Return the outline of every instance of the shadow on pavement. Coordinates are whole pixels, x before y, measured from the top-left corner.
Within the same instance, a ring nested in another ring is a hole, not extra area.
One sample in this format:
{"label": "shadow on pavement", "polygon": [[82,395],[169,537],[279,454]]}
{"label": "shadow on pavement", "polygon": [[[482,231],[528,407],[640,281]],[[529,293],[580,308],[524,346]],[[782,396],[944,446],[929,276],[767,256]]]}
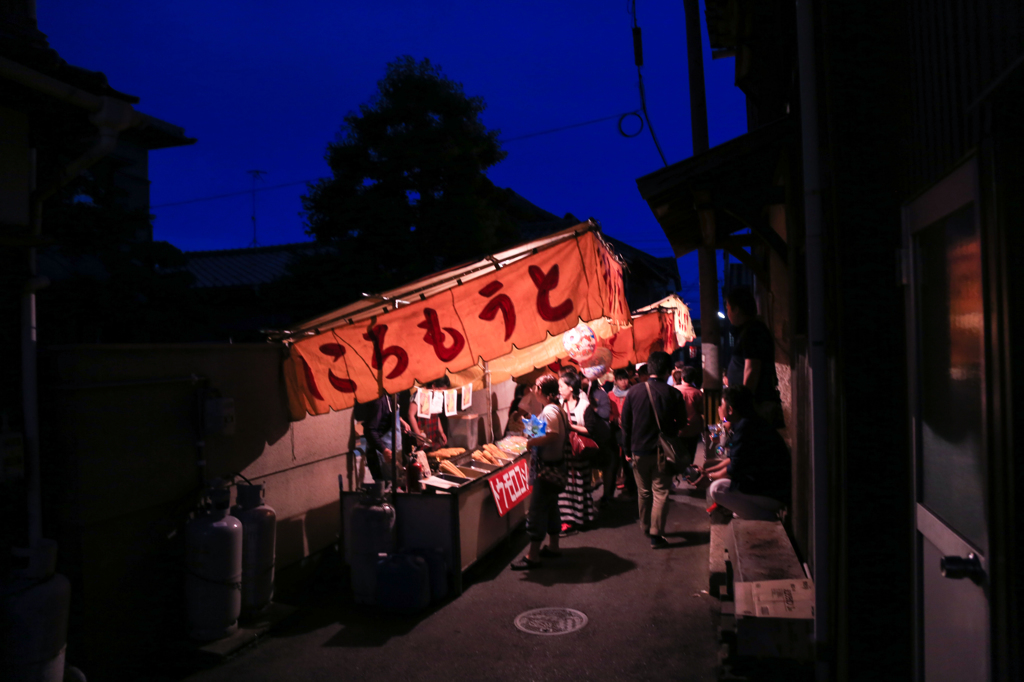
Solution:
{"label": "shadow on pavement", "polygon": [[384,611],[375,606],[354,604],[350,590],[343,586],[331,595],[324,595],[315,603],[308,604],[292,617],[275,628],[271,636],[278,638],[294,637],[330,627],[338,627],[339,631],[321,646],[328,647],[379,647],[384,645],[393,637],[406,635],[421,622],[446,605],[452,599],[453,595],[422,610],[410,613],[400,613]]}
{"label": "shadow on pavement", "polygon": [[696,532],[690,531],[679,531],[675,532],[666,532],[663,536],[670,540],[668,548],[687,546],[693,546],[709,544],[710,540],[710,531],[700,531]]}
{"label": "shadow on pavement", "polygon": [[463,575],[464,591],[474,584],[492,582],[508,567],[509,563],[519,556],[529,544],[529,539],[525,532],[525,526],[520,526],[511,534],[507,540],[502,542],[473,566],[468,569]]}
{"label": "shadow on pavement", "polygon": [[340,626],[340,630],[329,640],[322,645],[326,647],[381,647],[393,637],[406,635],[417,625],[445,604],[446,600],[435,606],[409,615],[385,613],[374,607],[352,606],[339,611],[334,611],[335,617],[334,622]]}
{"label": "shadow on pavement", "polygon": [[536,583],[542,585],[597,583],[608,578],[620,575],[637,568],[637,564],[605,549],[591,547],[561,548],[562,556],[556,559],[545,559],[541,568],[524,572],[524,581]]}
{"label": "shadow on pavement", "polygon": [[594,528],[618,528],[636,523],[639,517],[636,499],[615,498],[610,504],[602,502]]}

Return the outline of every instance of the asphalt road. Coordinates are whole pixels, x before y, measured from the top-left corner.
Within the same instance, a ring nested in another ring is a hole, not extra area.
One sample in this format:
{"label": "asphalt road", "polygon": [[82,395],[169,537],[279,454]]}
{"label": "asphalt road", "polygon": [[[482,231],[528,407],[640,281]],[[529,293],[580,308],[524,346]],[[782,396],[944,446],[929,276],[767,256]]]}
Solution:
{"label": "asphalt road", "polygon": [[[713,617],[718,605],[707,593],[709,526],[702,499],[681,493],[672,497],[667,535],[670,547],[653,551],[636,523],[635,503],[617,500],[596,528],[562,540],[563,555],[530,572],[512,572],[507,564],[522,554],[528,540],[521,530],[472,570],[463,594],[417,617],[390,617],[353,604],[341,584],[325,584],[299,612],[257,644],[216,667],[188,677],[189,682],[288,680],[458,681],[517,682],[548,680],[575,682],[582,680],[715,680],[717,649]],[[588,624],[577,632],[556,636],[536,636],[519,631],[513,624],[517,614],[542,607],[566,607],[586,613]]]}

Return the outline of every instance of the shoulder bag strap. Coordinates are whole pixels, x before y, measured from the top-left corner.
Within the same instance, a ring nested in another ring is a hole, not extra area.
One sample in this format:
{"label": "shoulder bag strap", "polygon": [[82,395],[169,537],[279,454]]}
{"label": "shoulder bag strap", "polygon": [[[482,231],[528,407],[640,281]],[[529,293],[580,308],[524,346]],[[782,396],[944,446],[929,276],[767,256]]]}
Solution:
{"label": "shoulder bag strap", "polygon": [[562,447],[563,457],[567,449],[572,448],[569,439],[571,428],[569,420],[563,409],[559,406],[560,421],[563,429],[563,440]]}
{"label": "shoulder bag strap", "polygon": [[659,432],[663,431],[662,430],[657,412],[654,405],[653,396],[652,392],[648,383],[644,381],[645,387],[648,393],[651,409],[654,415]]}

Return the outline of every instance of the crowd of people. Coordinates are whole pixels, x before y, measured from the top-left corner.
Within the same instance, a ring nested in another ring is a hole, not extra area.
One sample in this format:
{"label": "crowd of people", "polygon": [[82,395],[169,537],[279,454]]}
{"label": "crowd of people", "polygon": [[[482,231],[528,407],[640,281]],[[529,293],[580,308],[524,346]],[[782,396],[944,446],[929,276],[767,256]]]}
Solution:
{"label": "crowd of people", "polygon": [[[737,340],[722,380],[724,388],[717,423],[711,430],[705,425],[701,369],[673,361],[665,351],[652,352],[644,365],[617,369],[608,383],[586,377],[576,366],[562,366],[557,373],[545,371],[531,383],[518,385],[509,413],[508,425],[514,426],[533,415],[545,422],[545,433],[529,440],[532,494],[527,515],[527,531],[532,543],[526,554],[511,565],[516,571],[536,568],[559,555],[559,539],[592,528],[616,501],[636,502],[641,529],[655,550],[669,546],[665,534],[669,495],[684,466],[693,462],[702,439],[706,445],[703,466],[691,466],[684,480],[691,485],[706,488],[711,510],[725,518],[773,519],[790,501],[790,453],[778,430],[784,426],[774,361],[774,344],[770,331],[757,317],[756,301],[748,288],[736,288],[726,295],[726,312]],[[421,448],[442,447],[448,440],[440,415],[422,416],[414,399],[404,406],[384,395],[379,400],[358,406],[356,418],[363,423],[368,453],[367,462],[375,482],[389,479],[394,431],[407,434]],[[666,462],[664,442],[674,444],[675,462]],[[604,490],[595,500],[598,481]],[[427,387],[445,388],[441,380]]]}
{"label": "crowd of people", "polygon": [[[511,565],[515,571],[541,568],[544,559],[559,557],[559,538],[587,529],[616,499],[636,500],[640,525],[653,550],[669,546],[665,533],[669,495],[682,468],[693,461],[700,441],[707,440],[704,466],[691,466],[686,482],[706,489],[711,508],[728,518],[772,519],[789,504],[791,486],[790,453],[778,430],[784,427],[774,362],[774,346],[770,331],[756,316],[756,304],[750,289],[736,288],[726,298],[726,311],[738,340],[723,380],[724,391],[713,439],[705,423],[701,369],[673,362],[667,352],[653,351],[640,371],[629,368],[615,370],[613,383],[603,386],[589,380],[572,367],[562,367],[558,377],[546,373],[518,392],[509,419],[530,413],[520,405],[533,394],[543,397],[546,435],[528,441],[533,453],[531,476],[534,488],[526,526],[532,544],[526,554]],[[603,493],[597,505],[593,499],[595,467],[602,473]],[[665,461],[666,443],[673,448],[675,462]],[[582,447],[574,435],[589,439]]]}

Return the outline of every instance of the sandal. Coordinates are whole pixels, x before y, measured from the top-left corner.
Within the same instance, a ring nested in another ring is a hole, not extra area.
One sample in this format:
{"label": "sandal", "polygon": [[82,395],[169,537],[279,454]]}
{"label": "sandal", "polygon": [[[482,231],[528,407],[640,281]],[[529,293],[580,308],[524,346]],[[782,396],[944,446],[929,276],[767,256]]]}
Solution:
{"label": "sandal", "polygon": [[552,550],[546,546],[541,548],[539,553],[542,558],[558,558],[562,556],[562,552]]}
{"label": "sandal", "polygon": [[532,560],[525,556],[524,556],[519,560],[511,563],[510,568],[514,571],[521,571],[542,567],[542,562]]}

